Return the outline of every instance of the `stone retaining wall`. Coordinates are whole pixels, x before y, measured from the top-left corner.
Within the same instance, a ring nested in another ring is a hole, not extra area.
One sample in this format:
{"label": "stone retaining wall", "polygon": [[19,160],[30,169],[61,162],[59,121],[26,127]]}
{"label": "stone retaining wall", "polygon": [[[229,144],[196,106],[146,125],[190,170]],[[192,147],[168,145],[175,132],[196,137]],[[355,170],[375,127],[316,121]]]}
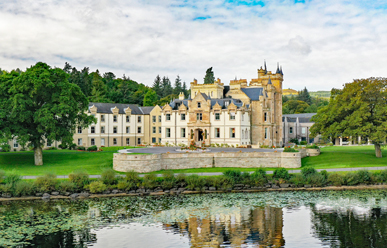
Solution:
{"label": "stone retaining wall", "polygon": [[170,153],[151,155],[132,155],[124,153],[115,153],[113,160],[113,168],[118,171],[125,172],[133,170],[140,173],[145,173],[165,169],[186,169],[195,168],[218,167],[238,167],[242,168],[263,167],[272,167],[297,168],[301,167],[301,158],[303,154],[300,152],[295,153],[275,152],[236,152],[210,153]]}

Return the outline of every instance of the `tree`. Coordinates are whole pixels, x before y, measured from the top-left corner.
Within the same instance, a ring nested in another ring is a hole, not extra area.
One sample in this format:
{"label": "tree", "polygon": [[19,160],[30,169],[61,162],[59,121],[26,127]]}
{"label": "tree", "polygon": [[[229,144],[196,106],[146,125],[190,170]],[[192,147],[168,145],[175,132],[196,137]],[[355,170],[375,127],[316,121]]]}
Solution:
{"label": "tree", "polygon": [[283,104],[283,114],[294,114],[305,113],[306,109],[310,106],[308,104],[302,101],[298,100],[289,100]]}
{"label": "tree", "polygon": [[173,93],[173,89],[170,81],[168,77],[163,77],[162,82],[162,98],[163,98],[172,94]]}
{"label": "tree", "polygon": [[178,74],[177,77],[175,80],[174,88],[173,90],[173,94],[178,95],[182,92],[183,92],[183,90],[181,80]]}
{"label": "tree", "polygon": [[0,76],[0,87],[1,91],[0,100],[0,127],[3,137],[8,139],[16,137],[21,144],[28,144],[33,146],[35,165],[43,165],[43,160],[42,147],[46,141],[61,141],[65,144],[71,144],[73,140],[73,135],[77,126],[85,128],[96,121],[95,117],[87,115],[88,103],[87,97],[83,94],[79,86],[68,81],[68,75],[61,68],[52,68],[48,65],[39,61],[38,63],[19,75],[15,74],[14,72]]}
{"label": "tree", "polygon": [[156,103],[158,99],[156,92],[152,89],[149,89],[145,95],[144,94],[143,106],[155,106]]}
{"label": "tree", "polygon": [[211,67],[207,69],[206,72],[204,79],[204,84],[214,84],[215,79],[214,74],[213,70],[212,72],[212,67]]}
{"label": "tree", "polygon": [[157,75],[152,86],[153,89],[156,93],[159,99],[162,98],[163,95],[161,83],[161,79],[159,75]]}
{"label": "tree", "polygon": [[320,134],[325,138],[331,137],[336,138],[341,136],[364,137],[370,139],[374,145],[375,149],[376,157],[382,157],[381,148],[381,144],[385,142],[387,135],[387,78],[369,78],[367,79],[358,79],[351,83],[346,84],[342,90],[338,89],[332,89],[330,101],[328,106],[322,107],[312,119],[315,123],[310,129],[312,137]]}
{"label": "tree", "polygon": [[183,83],[182,89],[184,93],[186,98],[187,98],[190,93],[189,89],[188,91],[187,88],[185,81]]}
{"label": "tree", "polygon": [[298,100],[306,102],[309,105],[313,104],[312,103],[312,99],[308,91],[305,86],[304,90],[299,91],[298,94],[297,98]]}

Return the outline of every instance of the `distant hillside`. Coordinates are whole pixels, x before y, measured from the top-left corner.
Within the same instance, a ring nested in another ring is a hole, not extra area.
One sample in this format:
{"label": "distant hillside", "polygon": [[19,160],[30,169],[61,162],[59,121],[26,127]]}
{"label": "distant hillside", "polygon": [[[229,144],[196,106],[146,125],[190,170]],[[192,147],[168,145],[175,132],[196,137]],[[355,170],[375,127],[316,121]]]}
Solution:
{"label": "distant hillside", "polygon": [[309,92],[309,94],[313,97],[326,98],[330,98],[330,91],[316,91],[314,92]]}
{"label": "distant hillside", "polygon": [[283,89],[282,91],[283,95],[298,95],[298,91],[297,90],[289,89]]}

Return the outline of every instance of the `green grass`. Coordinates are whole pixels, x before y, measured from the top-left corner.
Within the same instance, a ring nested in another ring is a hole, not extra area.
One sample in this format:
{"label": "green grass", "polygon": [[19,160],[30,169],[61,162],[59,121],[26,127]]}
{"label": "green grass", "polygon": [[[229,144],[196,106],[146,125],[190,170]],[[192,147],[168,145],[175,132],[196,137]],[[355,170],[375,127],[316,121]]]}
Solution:
{"label": "green grass", "polygon": [[[76,170],[84,170],[91,174],[100,174],[105,168],[112,168],[113,154],[118,150],[123,148],[121,147],[109,147],[108,151],[96,152],[84,152],[69,150],[47,150],[43,151],[43,166],[34,166],[34,156],[33,151],[0,153],[0,170],[9,171],[14,170],[21,175],[43,175],[49,172],[51,172],[57,175],[67,175]],[[131,153],[134,154],[141,154],[139,153]]]}
{"label": "green grass", "polygon": [[317,169],[341,168],[358,167],[372,167],[387,166],[387,149],[382,150],[383,158],[377,158],[375,155],[375,150],[373,145],[368,146],[333,146],[322,148],[320,156],[303,158],[302,161],[302,167],[307,166],[312,166]]}

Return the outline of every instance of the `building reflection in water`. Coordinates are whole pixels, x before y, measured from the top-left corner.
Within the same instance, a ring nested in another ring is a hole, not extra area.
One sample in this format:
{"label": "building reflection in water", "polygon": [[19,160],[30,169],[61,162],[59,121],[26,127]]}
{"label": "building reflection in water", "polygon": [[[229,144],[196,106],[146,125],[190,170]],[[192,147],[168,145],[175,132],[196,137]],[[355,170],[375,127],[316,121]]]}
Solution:
{"label": "building reflection in water", "polygon": [[197,210],[203,213],[199,217],[194,213],[184,221],[178,222],[174,224],[164,224],[163,227],[168,230],[184,235],[188,235],[190,239],[191,247],[219,247],[223,245],[234,247],[240,247],[248,244],[257,247],[283,247],[285,243],[283,235],[283,212],[281,208],[265,207],[253,209],[234,208],[233,211],[225,211],[225,213],[213,214],[202,215],[205,210]]}

